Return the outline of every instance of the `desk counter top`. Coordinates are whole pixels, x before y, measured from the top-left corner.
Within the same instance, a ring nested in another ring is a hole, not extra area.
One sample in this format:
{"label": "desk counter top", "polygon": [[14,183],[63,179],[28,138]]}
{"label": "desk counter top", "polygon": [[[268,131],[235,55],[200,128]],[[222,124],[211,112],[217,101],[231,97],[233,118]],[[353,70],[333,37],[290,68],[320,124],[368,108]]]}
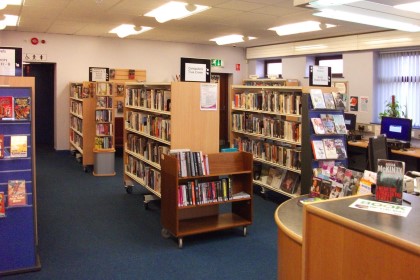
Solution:
{"label": "desk counter top", "polygon": [[[420,148],[414,147],[413,147],[406,150],[397,150],[393,149],[392,148],[391,153],[396,154],[413,157],[418,158],[420,158]],[[368,140],[361,140],[359,141],[348,141],[348,145],[351,146],[363,148],[368,148]]]}

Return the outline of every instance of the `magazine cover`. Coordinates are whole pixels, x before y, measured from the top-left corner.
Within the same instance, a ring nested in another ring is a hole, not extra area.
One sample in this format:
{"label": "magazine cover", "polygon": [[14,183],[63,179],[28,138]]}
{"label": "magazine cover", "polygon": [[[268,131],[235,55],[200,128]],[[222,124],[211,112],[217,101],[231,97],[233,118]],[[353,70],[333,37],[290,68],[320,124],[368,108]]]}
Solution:
{"label": "magazine cover", "polygon": [[405,162],[399,161],[382,159],[378,159],[378,164],[376,186],[376,200],[384,202],[388,202],[402,205],[403,181],[405,170]]}

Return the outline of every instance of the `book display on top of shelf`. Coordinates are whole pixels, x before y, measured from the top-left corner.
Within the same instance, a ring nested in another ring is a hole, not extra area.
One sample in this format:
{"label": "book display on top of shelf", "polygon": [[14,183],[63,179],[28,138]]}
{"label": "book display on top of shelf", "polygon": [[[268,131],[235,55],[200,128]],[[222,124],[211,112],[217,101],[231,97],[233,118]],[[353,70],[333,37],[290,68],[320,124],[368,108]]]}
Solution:
{"label": "book display on top of shelf", "polygon": [[[190,164],[185,164],[183,170],[187,176],[202,174],[205,161],[204,153],[218,151],[218,111],[200,111],[200,83],[184,82],[177,82],[173,83],[126,83],[124,107],[124,182],[127,193],[131,193],[136,182],[152,194],[145,196],[144,205],[147,209],[148,202],[161,197],[161,156],[175,150],[182,149],[186,151],[202,151],[202,155],[192,152],[183,154],[185,162]],[[200,165],[197,160],[204,160]]]}
{"label": "book display on top of shelf", "polygon": [[310,96],[312,101],[312,105],[314,109],[325,109],[326,107],[322,90],[318,89],[312,89],[310,93]]}
{"label": "book display on top of shelf", "polygon": [[[285,86],[285,82],[280,86],[270,86],[264,83],[257,87],[252,81],[245,80],[245,85],[236,85],[232,86],[232,129],[231,138],[232,147],[240,151],[244,151],[252,153],[255,161],[262,165],[263,170],[267,169],[269,174],[266,181],[265,175],[259,178],[254,180],[254,184],[262,187],[263,191],[267,189],[281,193],[288,196],[294,196],[293,191],[287,190],[282,190],[281,185],[286,171],[294,172],[299,178],[301,163],[300,155],[301,153],[301,130],[302,98],[301,87],[293,86]],[[258,80],[259,84],[263,81]]]}

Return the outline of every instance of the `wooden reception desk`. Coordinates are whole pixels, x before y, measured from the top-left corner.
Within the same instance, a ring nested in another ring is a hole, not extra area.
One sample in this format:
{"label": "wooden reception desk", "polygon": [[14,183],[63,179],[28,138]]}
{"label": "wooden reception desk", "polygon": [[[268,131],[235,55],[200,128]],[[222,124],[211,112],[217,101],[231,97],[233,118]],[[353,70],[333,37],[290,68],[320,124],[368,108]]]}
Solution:
{"label": "wooden reception desk", "polygon": [[[412,201],[412,209],[407,218],[350,208],[348,206],[359,197],[349,197],[341,199],[331,200],[300,206],[297,203],[298,198],[291,199],[279,206],[275,214],[275,220],[278,227],[278,279],[314,279],[420,279],[420,198],[413,196],[405,196],[405,199]],[[371,199],[371,196],[364,196],[363,199]]]}

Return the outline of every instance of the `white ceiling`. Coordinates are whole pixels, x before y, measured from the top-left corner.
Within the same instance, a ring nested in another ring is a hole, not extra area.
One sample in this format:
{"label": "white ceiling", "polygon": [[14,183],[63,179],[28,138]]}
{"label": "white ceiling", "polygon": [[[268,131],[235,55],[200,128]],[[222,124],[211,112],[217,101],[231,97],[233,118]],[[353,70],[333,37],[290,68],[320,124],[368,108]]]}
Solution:
{"label": "white ceiling", "polygon": [[[22,6],[7,6],[4,10],[0,10],[0,18],[5,14],[20,15],[19,27],[7,27],[6,30],[17,31],[109,37],[117,37],[107,32],[122,23],[155,27],[150,31],[126,38],[216,45],[209,39],[231,34],[238,34],[257,37],[257,39],[236,44],[240,47],[251,47],[341,36],[382,31],[386,29],[365,25],[349,23],[312,16],[315,10],[302,7],[294,7],[294,0],[189,0],[189,3],[208,5],[211,9],[181,20],[174,20],[163,23],[159,23],[153,18],[142,16],[147,12],[169,1],[170,0],[25,0]],[[304,33],[298,35],[278,36],[274,31],[266,30],[275,26],[303,21],[312,20],[338,25],[337,27],[314,32]],[[390,6],[410,2],[415,0],[403,0],[399,1],[389,0],[378,1],[361,1],[354,4],[367,9],[373,9],[393,15],[398,11]],[[420,22],[420,14],[408,12],[398,14]]]}

